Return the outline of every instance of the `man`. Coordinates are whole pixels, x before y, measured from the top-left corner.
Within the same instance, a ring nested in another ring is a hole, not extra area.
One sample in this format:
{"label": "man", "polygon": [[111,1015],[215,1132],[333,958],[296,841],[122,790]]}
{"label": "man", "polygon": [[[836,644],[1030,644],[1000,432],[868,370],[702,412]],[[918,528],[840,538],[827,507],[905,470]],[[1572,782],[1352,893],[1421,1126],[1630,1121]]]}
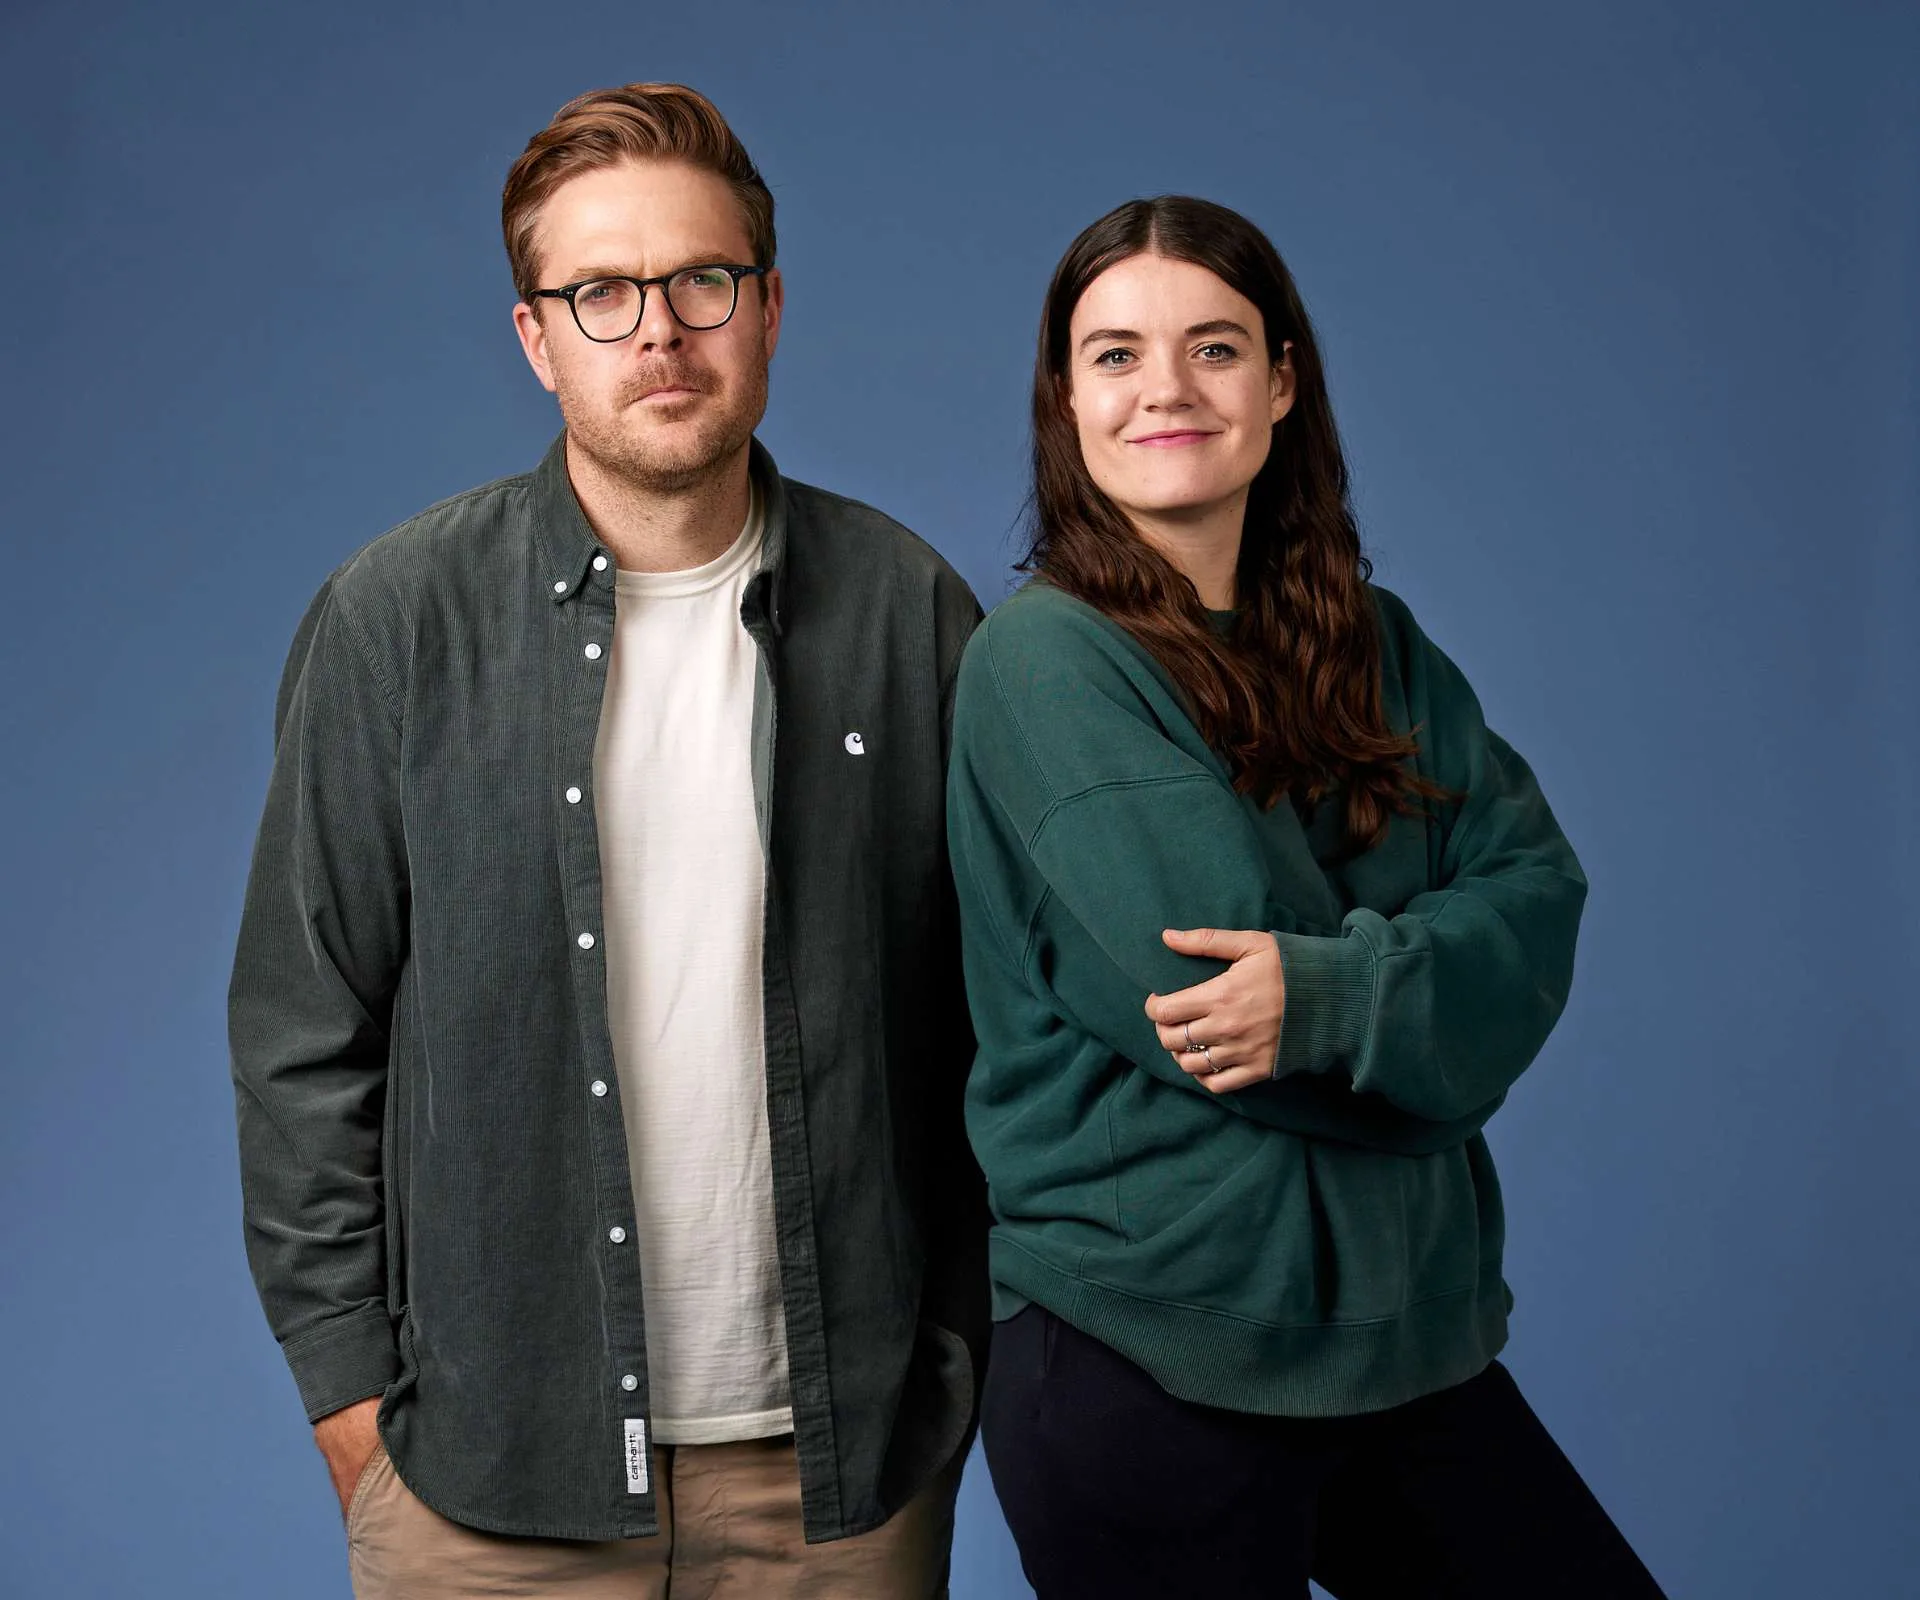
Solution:
{"label": "man", "polygon": [[231,1022],[249,1260],[341,1499],[359,1595],[620,1595],[940,1595],[987,1329],[984,1193],[961,1128],[960,1095],[971,1051],[941,820],[953,680],[978,603],[935,552],[874,510],[783,478],[754,438],[784,307],[768,188],[714,106],[680,85],[636,85],[572,101],[510,171],[502,206],[521,345],[566,425],[539,468],[444,501],[379,539],[331,576],[300,625],[279,697],[276,759],[240,933]]}

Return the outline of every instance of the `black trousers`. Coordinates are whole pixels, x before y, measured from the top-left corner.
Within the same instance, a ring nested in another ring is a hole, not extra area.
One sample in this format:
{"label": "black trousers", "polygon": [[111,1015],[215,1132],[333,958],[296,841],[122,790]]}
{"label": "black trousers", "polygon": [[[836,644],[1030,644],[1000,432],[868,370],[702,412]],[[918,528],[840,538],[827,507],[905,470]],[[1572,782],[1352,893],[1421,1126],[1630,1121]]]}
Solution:
{"label": "black trousers", "polygon": [[983,1400],[983,1442],[997,1493],[1038,1600],[1123,1600],[1127,1597],[1302,1600],[1310,1577],[1340,1600],[1664,1600],[1661,1591],[1497,1361],[1469,1382],[1383,1412],[1327,1420],[1255,1416],[1193,1404],[1170,1396],[1144,1371],[1036,1305],[996,1328]]}

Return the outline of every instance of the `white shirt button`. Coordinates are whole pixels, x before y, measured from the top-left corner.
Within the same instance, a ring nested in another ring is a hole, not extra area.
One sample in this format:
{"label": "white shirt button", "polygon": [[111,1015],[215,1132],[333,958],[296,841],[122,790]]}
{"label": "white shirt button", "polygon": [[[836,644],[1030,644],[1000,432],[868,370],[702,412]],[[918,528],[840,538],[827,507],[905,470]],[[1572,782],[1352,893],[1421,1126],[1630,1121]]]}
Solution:
{"label": "white shirt button", "polygon": [[577,943],[582,950],[591,950],[596,942],[593,934],[589,932],[583,932],[578,936]]}
{"label": "white shirt button", "polygon": [[608,1086],[605,1081],[596,1079],[590,1085],[591,1093],[596,1097],[604,1097],[608,1092]]}
{"label": "white shirt button", "polygon": [[594,570],[599,571],[605,571],[608,566],[608,559],[603,553],[594,557],[592,563]]}
{"label": "white shirt button", "polygon": [[576,786],[570,786],[565,791],[565,799],[570,804],[579,804],[583,797],[581,789]]}
{"label": "white shirt button", "polygon": [[602,654],[602,647],[596,642],[590,642],[584,648],[584,654],[588,660],[598,660]]}
{"label": "white shirt button", "polygon": [[614,1226],[609,1231],[608,1236],[611,1242],[618,1244],[624,1243],[627,1237],[626,1230],[619,1226]]}
{"label": "white shirt button", "polygon": [[621,1376],[620,1385],[623,1390],[630,1392],[636,1390],[638,1386],[638,1378],[631,1373]]}
{"label": "white shirt button", "polygon": [[567,580],[556,580],[553,585],[554,593],[561,594],[565,593],[569,586]]}

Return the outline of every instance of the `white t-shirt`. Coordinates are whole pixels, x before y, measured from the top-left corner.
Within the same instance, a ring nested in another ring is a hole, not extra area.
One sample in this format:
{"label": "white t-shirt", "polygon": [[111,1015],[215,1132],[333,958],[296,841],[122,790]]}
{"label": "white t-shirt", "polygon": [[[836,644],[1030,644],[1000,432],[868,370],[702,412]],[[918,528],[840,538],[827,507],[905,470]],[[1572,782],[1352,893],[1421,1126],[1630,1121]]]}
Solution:
{"label": "white t-shirt", "polygon": [[596,812],[602,862],[609,1019],[628,1142],[643,1281],[654,1437],[661,1443],[713,1443],[775,1435],[792,1429],[785,1330],[775,1238],[764,1053],[762,963],[765,874],[752,785],[751,720],[758,651],[738,619],[744,587],[759,565],[762,529],[758,495],[741,535],[723,555],[702,567],[667,573],[617,572],[615,631],[595,757]]}

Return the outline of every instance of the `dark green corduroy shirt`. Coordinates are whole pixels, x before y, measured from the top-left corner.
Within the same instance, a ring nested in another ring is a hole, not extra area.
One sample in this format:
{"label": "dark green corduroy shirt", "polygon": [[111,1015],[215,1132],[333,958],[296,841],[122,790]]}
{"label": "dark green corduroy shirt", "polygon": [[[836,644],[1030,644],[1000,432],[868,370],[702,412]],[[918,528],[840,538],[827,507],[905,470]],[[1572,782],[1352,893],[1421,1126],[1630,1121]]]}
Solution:
{"label": "dark green corduroy shirt", "polygon": [[[445,501],[373,543],[332,576],[301,623],[281,690],[273,776],[251,871],[230,997],[247,1249],[263,1304],[312,1417],[381,1394],[380,1428],[400,1476],[426,1504],[461,1523],[497,1532],[597,1540],[656,1532],[655,1499],[627,1476],[627,1437],[648,1418],[646,1334],[628,1155],[607,1022],[593,756],[614,621],[614,562],[580,512],[558,442],[537,470]],[[902,1505],[966,1439],[986,1330],[985,1201],[961,1128],[961,1090],[971,1053],[941,812],[952,686],[978,604],[934,550],[872,509],[783,478],[757,444],[752,463],[767,513],[762,570],[749,582],[739,621],[758,646],[753,771],[766,858],[765,1047],[776,1225],[806,1534],[814,1541],[864,1532]]]}
{"label": "dark green corduroy shirt", "polygon": [[[1465,798],[1395,822],[1382,846],[1343,861],[1337,796],[1306,826],[1285,802],[1266,812],[1238,794],[1158,664],[1120,627],[1061,591],[1034,582],[999,607],[969,642],[959,680],[947,812],[978,1054],[968,1089],[968,1126],[996,1214],[990,1256],[1000,1315],[1031,1299],[1140,1364],[1176,1396],[1248,1412],[1325,1416],[1377,1410],[1472,1377],[1502,1346],[1510,1300],[1500,1273],[1504,1214],[1481,1127],[1547,1038],[1568,994],[1586,880],[1524,761],[1486,727],[1473,691],[1392,594],[1376,589],[1385,711],[1397,731],[1418,730],[1418,771]],[[1288,989],[1274,1079],[1218,1097],[1180,1070],[1159,1043],[1143,1004],[1223,969],[1167,950],[1159,935],[1170,926],[1274,929]]]}

